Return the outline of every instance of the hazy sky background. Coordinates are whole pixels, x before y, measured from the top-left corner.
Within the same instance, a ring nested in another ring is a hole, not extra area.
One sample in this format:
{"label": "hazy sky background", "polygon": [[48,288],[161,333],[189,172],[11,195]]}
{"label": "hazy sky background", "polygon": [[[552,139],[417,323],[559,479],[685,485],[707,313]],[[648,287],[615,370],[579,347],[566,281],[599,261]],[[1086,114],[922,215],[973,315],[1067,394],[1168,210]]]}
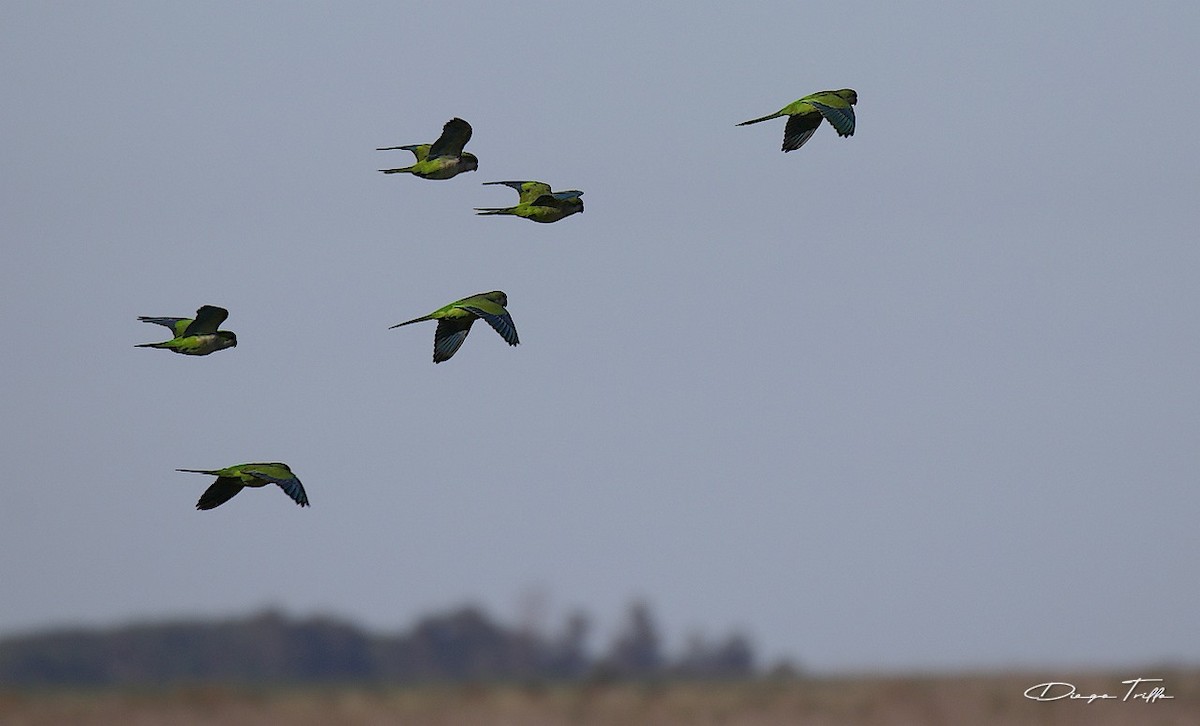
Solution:
{"label": "hazy sky background", "polygon": [[[0,424],[0,632],[189,615],[234,615],[275,604],[294,614],[336,613],[377,629],[406,629],[419,615],[473,601],[512,622],[531,592],[546,595],[550,627],[575,606],[595,615],[602,645],[634,597],[647,600],[675,649],[688,631],[747,633],[767,662],[783,655],[815,670],[1132,664],[1200,660],[1196,613],[1200,598],[1200,339],[1197,335],[1200,202],[1200,6],[1192,2],[646,3],[4,3],[0,8],[1,269]],[[462,296],[502,288],[523,342],[514,349],[481,324],[451,362],[431,363],[433,324],[387,329]],[[784,120],[735,128],[815,90],[857,88],[858,133],[844,140],[825,124],[801,151],[780,153]],[[301,510],[276,489],[246,492],[211,513],[193,509],[209,478],[173,470],[277,460],[291,463],[313,502]],[[433,141],[452,115],[469,120],[480,171],[442,182],[377,173],[410,157],[374,147]],[[166,334],[137,315],[190,316],[202,303],[226,306],[240,346],[200,359],[133,347]],[[516,193],[480,182],[529,178],[585,191],[586,212],[552,225],[473,215],[471,208],[514,204]]]}

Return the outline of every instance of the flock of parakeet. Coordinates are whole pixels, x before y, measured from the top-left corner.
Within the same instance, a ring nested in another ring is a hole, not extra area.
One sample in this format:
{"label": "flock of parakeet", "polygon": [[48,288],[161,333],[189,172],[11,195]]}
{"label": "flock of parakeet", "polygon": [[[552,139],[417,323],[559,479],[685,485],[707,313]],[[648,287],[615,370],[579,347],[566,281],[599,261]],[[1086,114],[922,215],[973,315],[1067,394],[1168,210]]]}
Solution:
{"label": "flock of parakeet", "polygon": [[[428,314],[390,327],[394,328],[436,319],[433,360],[436,364],[450,359],[460,349],[476,319],[485,320],[511,347],[519,344],[518,334],[507,308],[507,295],[499,290],[459,299]],[[802,147],[825,119],[842,138],[854,135],[856,92],[850,88],[809,94],[772,114],[736,124],[742,126],[787,116],[782,149],[786,153]],[[478,168],[478,157],[463,150],[473,133],[469,123],[455,117],[445,124],[441,136],[433,143],[378,148],[379,151],[404,150],[412,153],[416,160],[411,166],[380,170],[384,174],[409,173],[425,179],[444,180]],[[276,484],[301,507],[310,505],[304,487],[286,463],[246,463],[215,470],[180,469],[176,471],[214,475],[218,479],[203,492],[195,508],[206,511],[223,504],[245,488]],[[166,326],[174,336],[165,342],[141,344],[135,347],[161,348],[185,355],[202,356],[238,345],[235,333],[217,329],[229,316],[227,309],[205,304],[197,310],[195,318],[159,317],[138,317],[140,321]],[[479,215],[511,215],[542,223],[552,223],[583,210],[582,190],[556,191],[541,181],[496,181],[483,184],[509,186],[519,193],[518,203],[511,207],[474,209]]]}

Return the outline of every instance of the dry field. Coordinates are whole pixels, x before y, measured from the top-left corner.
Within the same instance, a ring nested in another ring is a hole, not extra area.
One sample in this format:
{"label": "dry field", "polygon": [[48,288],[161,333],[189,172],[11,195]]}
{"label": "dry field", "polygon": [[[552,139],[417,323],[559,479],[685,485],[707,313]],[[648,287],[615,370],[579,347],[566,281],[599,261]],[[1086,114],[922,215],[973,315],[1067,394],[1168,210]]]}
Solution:
{"label": "dry field", "polygon": [[[573,686],[495,685],[399,687],[331,687],[257,688],[234,686],[193,686],[154,690],[0,690],[0,723],[4,726],[241,726],[245,725],[322,726],[412,725],[419,726],[551,726],[561,724],[588,726],[646,725],[657,726],[763,726],[779,724],[882,726],[986,726],[991,724],[1185,726],[1200,725],[1200,670],[1138,669],[1136,673],[1043,674],[1034,673],[806,678],[731,683],[595,684]],[[1118,698],[1088,702],[1080,698],[1038,702],[1022,695],[1030,686],[1053,681],[1071,682],[1079,695],[1110,694]],[[1125,679],[1138,677],[1162,677],[1166,694],[1174,699],[1123,701]]]}

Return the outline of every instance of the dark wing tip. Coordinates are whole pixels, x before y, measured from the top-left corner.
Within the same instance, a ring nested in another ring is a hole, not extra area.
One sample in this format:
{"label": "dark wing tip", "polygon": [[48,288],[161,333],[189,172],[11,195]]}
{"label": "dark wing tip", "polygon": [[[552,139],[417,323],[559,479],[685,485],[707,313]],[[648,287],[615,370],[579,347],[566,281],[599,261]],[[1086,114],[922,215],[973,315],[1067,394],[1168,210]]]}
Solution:
{"label": "dark wing tip", "polygon": [[243,486],[240,482],[224,477],[219,478],[203,493],[196,505],[196,510],[209,510],[221,505],[240,492]]}
{"label": "dark wing tip", "polygon": [[474,318],[440,318],[435,332],[433,362],[438,363],[450,359],[463,344],[474,322]]}
{"label": "dark wing tip", "polygon": [[288,480],[281,480],[276,482],[291,499],[298,505],[302,507],[306,507],[310,506],[304,487],[298,479],[294,478]]}
{"label": "dark wing tip", "polygon": [[501,315],[494,314],[475,307],[463,307],[482,319],[487,323],[511,346],[515,346],[519,344],[519,339],[515,325],[512,320],[511,315],[506,312]]}
{"label": "dark wing tip", "polygon": [[808,141],[819,127],[823,117],[818,113],[812,114],[798,114],[789,116],[785,129],[782,151],[786,152],[798,149]]}

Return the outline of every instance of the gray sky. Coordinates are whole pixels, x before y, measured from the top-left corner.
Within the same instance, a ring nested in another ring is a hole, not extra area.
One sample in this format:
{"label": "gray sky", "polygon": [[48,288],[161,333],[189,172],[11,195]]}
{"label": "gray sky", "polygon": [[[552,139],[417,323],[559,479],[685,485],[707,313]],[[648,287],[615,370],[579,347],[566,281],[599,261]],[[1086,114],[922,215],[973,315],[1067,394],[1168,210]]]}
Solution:
{"label": "gray sky", "polygon": [[[5,3],[0,7],[1,305],[7,344],[0,348],[0,443],[6,504],[0,509],[0,634],[65,623],[109,624],[144,617],[241,613],[273,603],[301,616],[326,611],[389,630],[408,626],[420,614],[472,601],[511,621],[530,592],[545,593],[552,622],[580,606],[609,634],[631,598],[647,599],[676,648],[687,631],[746,631],[767,660],[786,655],[815,670],[1198,661],[1200,352],[1197,324],[1200,74],[1196,3],[710,3],[599,3],[291,4]],[[433,324],[386,329],[457,298],[503,288],[523,343],[514,349],[480,325],[451,362],[431,364]],[[813,91],[844,86],[859,91],[857,135],[842,140],[825,124],[801,151],[780,153],[784,120],[735,128]],[[302,511],[278,491],[250,491],[211,513],[192,508],[210,479],[173,470],[278,460],[292,464],[313,502]],[[409,157],[374,147],[432,141],[452,115],[471,121],[480,171],[442,182],[376,173]],[[238,348],[196,359],[132,347],[166,333],[137,315],[190,315],[202,303],[228,307]],[[480,182],[530,178],[585,191],[586,212],[552,225],[473,215],[470,208],[512,204],[515,193]]]}

